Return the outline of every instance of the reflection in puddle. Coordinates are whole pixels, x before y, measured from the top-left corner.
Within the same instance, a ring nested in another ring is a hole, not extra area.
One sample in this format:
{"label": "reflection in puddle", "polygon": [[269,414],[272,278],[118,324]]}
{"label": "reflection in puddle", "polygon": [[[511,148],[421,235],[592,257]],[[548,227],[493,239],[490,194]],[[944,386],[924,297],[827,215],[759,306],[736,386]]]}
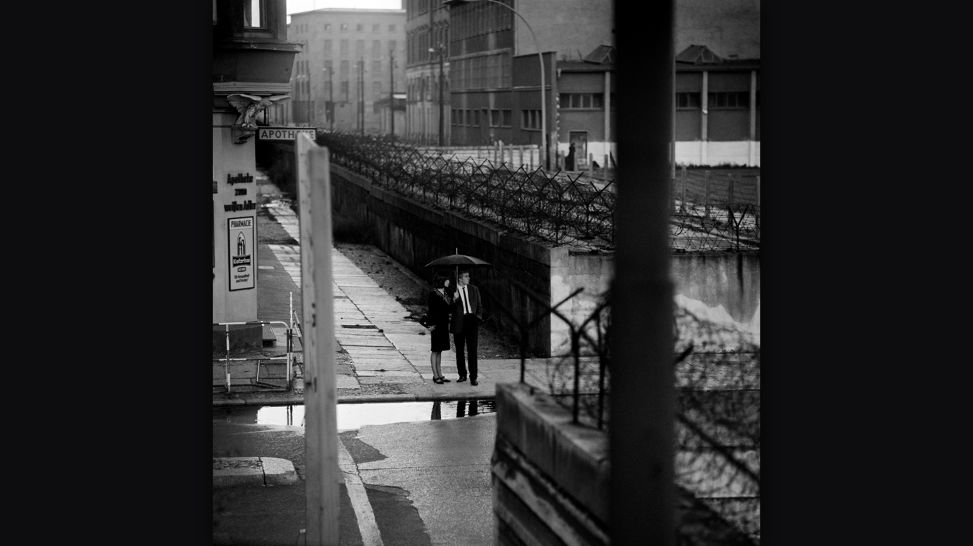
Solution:
{"label": "reflection in puddle", "polygon": [[[495,413],[495,400],[460,400],[456,401],[369,403],[337,404],[337,431],[356,430],[366,425],[376,425],[405,422],[451,419],[490,413]],[[287,406],[245,406],[214,408],[213,419],[234,423],[304,427],[304,405],[289,405]]]}

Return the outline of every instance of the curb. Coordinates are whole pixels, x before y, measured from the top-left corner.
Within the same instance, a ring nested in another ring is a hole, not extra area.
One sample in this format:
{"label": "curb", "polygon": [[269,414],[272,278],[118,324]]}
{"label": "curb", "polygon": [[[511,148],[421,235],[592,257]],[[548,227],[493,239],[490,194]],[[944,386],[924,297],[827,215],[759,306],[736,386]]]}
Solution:
{"label": "curb", "polygon": [[269,457],[222,457],[213,459],[213,487],[252,486],[289,485],[297,482],[298,478],[292,462],[284,459]]}
{"label": "curb", "polygon": [[[336,403],[343,404],[372,403],[405,402],[427,402],[465,400],[476,400],[480,401],[495,400],[496,396],[494,392],[487,394],[485,390],[483,394],[471,393],[440,394],[432,395],[404,394],[339,396]],[[213,407],[236,406],[270,406],[293,405],[303,405],[305,401],[303,395],[294,397],[280,397],[253,399],[234,398],[230,399],[213,399]]]}

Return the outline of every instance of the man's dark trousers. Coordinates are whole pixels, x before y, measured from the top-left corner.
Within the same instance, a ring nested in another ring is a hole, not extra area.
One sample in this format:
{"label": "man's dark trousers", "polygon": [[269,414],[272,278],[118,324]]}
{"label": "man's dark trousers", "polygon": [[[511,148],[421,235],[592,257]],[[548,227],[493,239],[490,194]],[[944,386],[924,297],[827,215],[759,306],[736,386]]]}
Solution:
{"label": "man's dark trousers", "polygon": [[477,381],[477,354],[478,332],[478,320],[475,314],[464,314],[462,318],[462,326],[458,327],[454,334],[454,341],[456,350],[457,372],[459,377],[463,378],[467,377],[466,353],[468,354],[469,366],[469,379],[473,381]]}

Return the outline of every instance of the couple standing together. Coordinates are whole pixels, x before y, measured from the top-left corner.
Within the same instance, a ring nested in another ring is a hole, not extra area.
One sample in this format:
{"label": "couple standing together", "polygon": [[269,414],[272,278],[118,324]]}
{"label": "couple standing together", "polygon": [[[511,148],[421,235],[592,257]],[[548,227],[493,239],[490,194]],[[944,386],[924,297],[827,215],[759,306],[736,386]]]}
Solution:
{"label": "couple standing together", "polygon": [[[470,272],[465,270],[459,272],[456,290],[451,290],[449,277],[437,276],[434,281],[433,288],[428,299],[428,326],[431,331],[431,353],[430,358],[434,383],[441,384],[451,381],[443,376],[441,370],[441,353],[450,348],[449,333],[452,332],[456,351],[458,377],[457,382],[463,382],[469,378],[471,385],[477,386],[477,355],[478,327],[482,317],[482,303],[478,288],[470,284]],[[467,356],[469,365],[469,371],[467,374]]]}

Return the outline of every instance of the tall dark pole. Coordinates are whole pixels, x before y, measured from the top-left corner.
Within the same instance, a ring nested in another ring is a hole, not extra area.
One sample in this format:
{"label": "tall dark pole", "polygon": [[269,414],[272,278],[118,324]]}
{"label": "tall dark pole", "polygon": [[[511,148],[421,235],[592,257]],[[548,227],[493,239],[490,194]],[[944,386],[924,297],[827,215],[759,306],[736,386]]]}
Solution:
{"label": "tall dark pole", "polygon": [[443,68],[443,63],[444,47],[441,43],[438,48],[439,52],[439,121],[438,146],[440,147],[444,146],[444,91]]}
{"label": "tall dark pole", "polygon": [[654,2],[614,2],[617,56],[617,111],[626,117],[617,127],[618,141],[615,272],[611,287],[611,395],[609,524],[612,544],[635,542],[663,546],[676,544],[676,490],[674,482],[675,381],[673,367],[673,287],[671,278],[669,234],[670,192],[669,148],[672,135],[672,122],[675,0]]}
{"label": "tall dark pole", "polygon": [[329,78],[329,117],[330,129],[333,133],[334,127],[334,112],[335,114],[333,95],[333,66],[328,68]]}
{"label": "tall dark pole", "polygon": [[364,135],[365,124],[364,119],[364,99],[365,95],[364,90],[364,79],[363,74],[364,62],[363,58],[359,60],[359,98],[358,111],[360,134]]}
{"label": "tall dark pole", "polygon": [[393,138],[395,134],[394,127],[394,66],[395,62],[394,57],[394,49],[390,49],[390,74],[389,97],[390,119],[390,134]]}

